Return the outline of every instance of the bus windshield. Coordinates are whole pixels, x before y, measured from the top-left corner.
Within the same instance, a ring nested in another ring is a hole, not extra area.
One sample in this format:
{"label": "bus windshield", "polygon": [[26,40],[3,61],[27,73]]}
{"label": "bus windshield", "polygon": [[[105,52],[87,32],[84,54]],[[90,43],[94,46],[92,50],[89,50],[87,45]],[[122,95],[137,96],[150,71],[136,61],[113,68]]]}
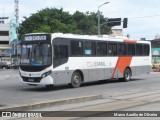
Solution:
{"label": "bus windshield", "polygon": [[20,63],[21,65],[32,66],[42,66],[51,65],[52,59],[52,52],[51,45],[49,44],[44,43],[42,44],[23,44],[21,48],[21,63]]}

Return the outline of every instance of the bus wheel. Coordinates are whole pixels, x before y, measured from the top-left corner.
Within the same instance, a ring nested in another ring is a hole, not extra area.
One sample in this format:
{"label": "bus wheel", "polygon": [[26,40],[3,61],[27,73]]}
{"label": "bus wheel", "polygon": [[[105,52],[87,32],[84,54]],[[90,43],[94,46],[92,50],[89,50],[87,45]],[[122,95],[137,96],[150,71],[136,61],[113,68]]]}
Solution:
{"label": "bus wheel", "polygon": [[2,69],[6,69],[6,67],[2,67]]}
{"label": "bus wheel", "polygon": [[130,81],[131,80],[131,76],[132,74],[130,69],[128,68],[126,68],[124,72],[124,76],[123,80],[126,82]]}
{"label": "bus wheel", "polygon": [[80,87],[82,78],[79,72],[74,72],[72,75],[71,81],[71,85],[73,88],[77,88]]}

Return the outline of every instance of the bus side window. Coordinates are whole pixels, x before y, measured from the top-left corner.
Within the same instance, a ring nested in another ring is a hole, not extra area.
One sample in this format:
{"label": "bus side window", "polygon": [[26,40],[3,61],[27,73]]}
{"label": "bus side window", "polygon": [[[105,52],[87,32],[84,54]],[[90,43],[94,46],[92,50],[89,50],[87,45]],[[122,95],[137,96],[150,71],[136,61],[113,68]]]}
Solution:
{"label": "bus side window", "polygon": [[150,48],[148,44],[144,44],[143,47],[143,55],[145,56],[149,56],[149,54]]}
{"label": "bus side window", "polygon": [[56,45],[54,45],[54,58],[58,58],[58,46]]}
{"label": "bus side window", "polygon": [[89,41],[84,41],[84,55],[91,56],[97,55],[96,54],[96,46],[95,42]]}
{"label": "bus side window", "polygon": [[108,55],[113,56],[117,56],[117,43],[108,43]]}
{"label": "bus side window", "polygon": [[68,46],[67,45],[63,45],[61,48],[61,52],[62,54],[61,55],[63,59],[67,59],[68,57]]}
{"label": "bus side window", "polygon": [[83,53],[83,42],[82,41],[78,41],[72,40],[71,43],[71,55],[74,56],[81,56]]}
{"label": "bus side window", "polygon": [[123,54],[123,56],[126,55],[126,44],[124,43],[118,43],[118,55],[122,56]]}
{"label": "bus side window", "polygon": [[128,45],[127,49],[128,55],[133,56],[135,55],[135,44],[132,44],[128,43]]}
{"label": "bus side window", "polygon": [[97,42],[97,56],[106,56],[107,54],[107,43],[105,42]]}
{"label": "bus side window", "polygon": [[141,56],[142,54],[142,44],[136,44],[136,54],[137,56]]}
{"label": "bus side window", "polygon": [[68,57],[68,46],[66,45],[54,45],[54,58],[57,59],[67,59]]}

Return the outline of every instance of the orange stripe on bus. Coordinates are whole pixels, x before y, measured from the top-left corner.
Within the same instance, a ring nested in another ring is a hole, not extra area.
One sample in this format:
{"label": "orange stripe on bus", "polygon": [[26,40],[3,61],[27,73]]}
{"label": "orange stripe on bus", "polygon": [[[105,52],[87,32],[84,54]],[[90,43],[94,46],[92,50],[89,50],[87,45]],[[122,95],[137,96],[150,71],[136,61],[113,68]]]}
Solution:
{"label": "orange stripe on bus", "polygon": [[119,57],[117,61],[117,63],[114,69],[112,76],[113,79],[115,74],[115,73],[117,69],[118,69],[121,74],[124,75],[124,71],[126,68],[126,67],[130,66],[130,65],[132,58],[131,56],[127,57]]}
{"label": "orange stripe on bus", "polygon": [[125,40],[122,42],[134,43],[138,42],[136,41],[138,40]]}

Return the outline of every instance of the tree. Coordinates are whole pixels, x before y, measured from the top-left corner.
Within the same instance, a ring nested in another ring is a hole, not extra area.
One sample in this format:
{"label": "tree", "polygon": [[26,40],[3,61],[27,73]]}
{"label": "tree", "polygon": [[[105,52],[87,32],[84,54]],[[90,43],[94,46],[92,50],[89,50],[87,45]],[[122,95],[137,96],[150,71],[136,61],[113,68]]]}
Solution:
{"label": "tree", "polygon": [[[27,33],[44,32],[54,33],[56,32],[82,34],[96,35],[97,33],[97,13],[92,12],[90,13],[88,12],[84,13],[77,11],[72,15],[67,12],[64,12],[62,8],[61,9],[51,8],[47,8],[41,10],[27,18],[28,17],[24,17],[25,20],[21,23],[19,30],[20,37],[25,34]],[[101,32],[102,34],[106,34],[110,32],[110,29],[106,29],[108,28],[104,25],[101,28]],[[107,20],[104,18],[105,17],[101,15],[101,22],[103,23]]]}

